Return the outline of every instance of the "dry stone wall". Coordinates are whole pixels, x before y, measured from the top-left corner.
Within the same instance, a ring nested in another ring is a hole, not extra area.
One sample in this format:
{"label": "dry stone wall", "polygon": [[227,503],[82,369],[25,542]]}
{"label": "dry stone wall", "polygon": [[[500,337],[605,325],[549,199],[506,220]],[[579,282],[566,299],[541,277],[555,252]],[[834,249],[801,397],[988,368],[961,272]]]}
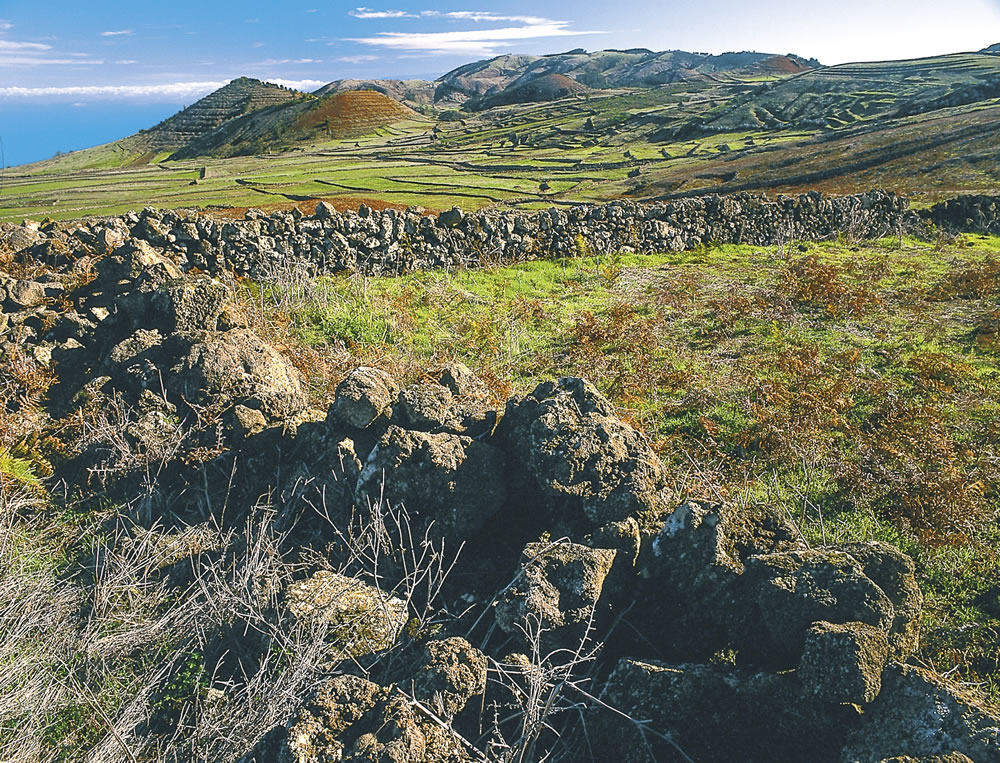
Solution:
{"label": "dry stone wall", "polygon": [[280,211],[267,215],[251,209],[242,220],[220,220],[202,214],[148,210],[112,218],[87,221],[70,227],[44,226],[33,245],[36,255],[43,259],[78,250],[110,251],[128,239],[138,239],[175,256],[184,265],[212,273],[228,270],[255,278],[265,276],[276,268],[299,262],[310,272],[358,271],[371,275],[392,275],[420,269],[467,267],[521,260],[591,253],[683,251],[709,242],[772,245],[787,241],[825,239],[843,233],[859,240],[894,234],[913,217],[904,198],[880,190],[854,196],[827,198],[818,193],[773,199],[745,194],[725,197],[711,196],[649,204],[621,200],[606,204],[534,211],[487,210],[466,214],[455,208],[436,217],[424,215],[419,209],[374,211],[363,205],[358,212],[339,212],[323,202],[309,218],[296,211]]}

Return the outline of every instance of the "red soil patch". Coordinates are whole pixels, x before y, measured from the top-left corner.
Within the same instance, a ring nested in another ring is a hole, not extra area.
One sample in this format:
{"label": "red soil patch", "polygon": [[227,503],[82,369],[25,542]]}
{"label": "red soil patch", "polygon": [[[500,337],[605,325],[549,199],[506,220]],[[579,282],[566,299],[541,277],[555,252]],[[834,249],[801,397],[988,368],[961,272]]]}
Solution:
{"label": "red soil patch", "polygon": [[799,73],[813,68],[800,61],[784,56],[780,55],[768,58],[758,62],[752,68],[766,74],[781,75],[786,75]]}
{"label": "red soil patch", "polygon": [[324,129],[333,137],[349,137],[370,132],[376,128],[415,117],[413,111],[383,94],[373,91],[350,91],[327,96],[316,107],[309,110],[298,119],[293,129],[297,130]]}

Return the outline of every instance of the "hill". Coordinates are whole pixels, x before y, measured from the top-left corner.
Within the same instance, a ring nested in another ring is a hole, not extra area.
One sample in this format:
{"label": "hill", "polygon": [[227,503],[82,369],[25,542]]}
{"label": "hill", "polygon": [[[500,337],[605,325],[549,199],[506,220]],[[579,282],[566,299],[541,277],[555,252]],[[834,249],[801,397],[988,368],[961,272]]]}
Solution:
{"label": "hill", "polygon": [[330,83],[316,91],[314,95],[321,97],[337,93],[348,92],[362,90],[378,92],[412,108],[434,104],[436,87],[435,83],[425,80],[406,80],[384,79],[371,80],[341,79]]}
{"label": "hill", "polygon": [[992,54],[1000,54],[1000,43],[996,43],[980,51],[981,53]]}
{"label": "hill", "polygon": [[183,147],[226,122],[251,112],[270,107],[300,101],[306,95],[277,85],[241,76],[144,133],[152,147],[162,149]]}
{"label": "hill", "polygon": [[492,96],[509,88],[517,88],[531,80],[550,75],[561,75],[591,88],[649,87],[670,83],[708,78],[718,73],[738,71],[784,57],[793,70],[800,71],[818,66],[818,62],[791,56],[779,57],[769,53],[743,52],[715,55],[678,51],[654,52],[646,49],[606,50],[591,53],[578,49],[566,53],[543,56],[506,55],[468,64],[451,71],[439,78],[442,91],[467,97]]}
{"label": "hill", "polygon": [[260,153],[288,148],[298,142],[340,139],[360,136],[398,122],[417,117],[413,111],[387,96],[373,91],[353,90],[320,97],[311,96],[299,101],[259,109],[222,123],[173,154],[169,159],[176,160],[207,156],[219,158]]}
{"label": "hill", "polygon": [[947,56],[888,62],[848,64],[807,71],[779,82],[766,84],[681,126],[677,134],[698,134],[753,129],[818,128],[836,129],[854,124],[925,113],[953,106],[959,106],[1000,97],[1000,58],[982,54],[956,54]]}
{"label": "hill", "polygon": [[553,101],[576,94],[589,92],[590,88],[564,75],[551,73],[539,76],[516,85],[509,86],[498,93],[478,101],[473,108],[478,109],[483,109],[522,103],[537,103]]}

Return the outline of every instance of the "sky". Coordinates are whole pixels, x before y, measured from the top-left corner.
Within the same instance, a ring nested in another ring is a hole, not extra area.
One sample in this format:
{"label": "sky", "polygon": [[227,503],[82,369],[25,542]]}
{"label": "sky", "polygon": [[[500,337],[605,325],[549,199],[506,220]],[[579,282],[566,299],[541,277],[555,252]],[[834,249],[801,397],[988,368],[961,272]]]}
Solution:
{"label": "sky", "polygon": [[975,50],[1000,42],[1000,0],[839,0],[835,2],[808,0],[702,0],[698,3],[669,0],[516,0],[506,3],[399,0],[371,7],[320,0],[174,0],[169,3],[138,3],[133,0],[104,0],[85,4],[75,0],[0,0],[0,136],[5,163],[9,166],[119,138],[157,122],[237,76],[250,76],[309,91],[341,78],[432,78],[464,63],[506,53],[553,53],[580,47],[590,49],[645,47],[654,50],[678,49],[716,53],[737,50],[800,54],[827,64],[912,57]]}

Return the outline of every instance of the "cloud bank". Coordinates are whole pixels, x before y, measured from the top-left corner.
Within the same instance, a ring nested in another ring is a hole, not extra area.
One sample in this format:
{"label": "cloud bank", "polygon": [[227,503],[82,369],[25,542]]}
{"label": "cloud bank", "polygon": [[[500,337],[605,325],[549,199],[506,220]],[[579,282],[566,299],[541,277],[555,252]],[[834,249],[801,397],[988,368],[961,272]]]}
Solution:
{"label": "cloud bank", "polygon": [[[181,82],[153,85],[91,85],[56,87],[0,87],[0,98],[40,98],[44,97],[57,98],[61,97],[82,98],[160,98],[166,100],[174,100],[205,95],[227,84],[232,80],[200,81]],[[265,81],[293,89],[307,91],[319,88],[328,83],[320,80],[291,80],[276,78],[270,78]]]}

